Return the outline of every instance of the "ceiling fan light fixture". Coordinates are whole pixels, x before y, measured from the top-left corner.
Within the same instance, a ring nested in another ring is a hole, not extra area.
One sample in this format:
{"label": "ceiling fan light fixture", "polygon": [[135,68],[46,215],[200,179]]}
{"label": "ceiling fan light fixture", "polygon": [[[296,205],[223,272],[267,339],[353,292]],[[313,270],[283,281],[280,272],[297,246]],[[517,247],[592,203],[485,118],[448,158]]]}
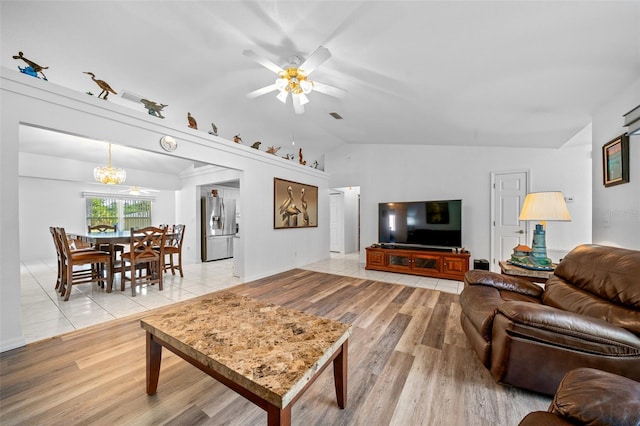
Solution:
{"label": "ceiling fan light fixture", "polygon": [[276,95],[277,99],[284,103],[286,103],[288,94],[289,92],[285,90],[282,90],[277,96]]}
{"label": "ceiling fan light fixture", "polygon": [[304,105],[308,103],[310,101],[304,93],[300,93],[300,94],[295,95],[299,100],[299,104],[302,105]]}
{"label": "ceiling fan light fixture", "polygon": [[112,167],[111,162],[111,143],[109,143],[109,148],[108,165],[105,167],[98,167],[94,168],[94,176],[95,180],[103,184],[107,184],[111,185],[120,184],[124,183],[126,179],[126,171],[122,169]]}
{"label": "ceiling fan light fixture", "polygon": [[285,91],[289,83],[289,80],[286,78],[280,78],[275,81],[276,88],[280,91]]}
{"label": "ceiling fan light fixture", "polygon": [[301,89],[304,94],[307,94],[311,92],[313,88],[313,82],[312,82],[305,79],[299,82],[299,84]]}

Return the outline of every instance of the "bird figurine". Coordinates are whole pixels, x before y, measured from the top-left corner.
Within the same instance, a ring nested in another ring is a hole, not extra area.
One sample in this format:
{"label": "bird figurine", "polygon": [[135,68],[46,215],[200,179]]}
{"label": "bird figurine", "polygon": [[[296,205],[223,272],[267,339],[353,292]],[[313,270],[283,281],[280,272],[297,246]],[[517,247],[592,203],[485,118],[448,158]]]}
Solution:
{"label": "bird figurine", "polygon": [[251,148],[258,149],[258,151],[261,144],[261,142],[259,141],[254,142],[251,146]]}
{"label": "bird figurine", "polygon": [[14,55],[12,59],[20,59],[24,61],[28,66],[26,67],[22,67],[18,66],[20,72],[36,77],[38,77],[38,73],[40,73],[45,81],[47,81],[46,77],[42,71],[44,69],[48,69],[48,67],[43,67],[28,59],[23,56],[24,55],[22,51],[19,51],[18,55]]}
{"label": "bird figurine", "polygon": [[298,152],[299,158],[299,164],[304,165],[306,165],[306,161],[304,160],[303,159],[302,148],[299,148],[299,154]]}
{"label": "bird figurine", "polygon": [[218,129],[214,123],[211,123],[212,129],[212,131],[207,132],[212,135],[217,136],[218,134]]}
{"label": "bird figurine", "polygon": [[192,116],[189,111],[187,117],[188,123],[188,127],[191,128],[198,130],[197,129],[197,122],[193,116]]}
{"label": "bird figurine", "polygon": [[233,137],[233,141],[236,143],[242,143],[242,138],[241,140],[240,134],[238,134]]}
{"label": "bird figurine", "polygon": [[162,116],[161,111],[168,105],[164,104],[162,104],[158,105],[158,104],[152,101],[150,101],[146,99],[141,99],[140,102],[143,103],[145,107],[148,111],[149,115],[153,115],[160,118],[164,119],[166,117]]}
{"label": "bird figurine", "polygon": [[280,150],[281,147],[280,146],[276,147],[275,146],[271,146],[267,148],[266,152],[272,154],[276,154],[278,150]]}
{"label": "bird figurine", "polygon": [[108,83],[103,80],[100,80],[95,78],[95,74],[91,72],[83,72],[86,74],[90,75],[92,79],[102,90],[100,94],[99,93],[98,98],[103,98],[101,99],[107,100],[108,94],[112,93],[116,95],[118,94],[112,89]]}

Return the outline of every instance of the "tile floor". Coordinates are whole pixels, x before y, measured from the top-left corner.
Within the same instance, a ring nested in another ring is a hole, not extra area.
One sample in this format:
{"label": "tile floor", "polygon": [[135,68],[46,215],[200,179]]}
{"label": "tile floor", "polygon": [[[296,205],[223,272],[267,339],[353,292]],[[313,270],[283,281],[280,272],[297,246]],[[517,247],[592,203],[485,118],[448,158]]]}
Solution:
{"label": "tile floor", "polygon": [[[23,333],[27,344],[29,343],[89,326],[196,297],[208,293],[241,284],[242,280],[233,276],[233,263],[231,259],[184,266],[184,278],[168,274],[164,275],[164,291],[158,291],[157,286],[148,286],[138,287],[136,297],[132,297],[128,285],[124,292],[119,291],[119,280],[112,293],[107,293],[95,283],[82,284],[74,286],[69,301],[64,302],[55,289],[56,271],[55,259],[51,261],[24,262],[21,266],[22,314]],[[302,267],[304,269],[439,290],[445,292],[459,294],[464,286],[462,282],[400,274],[364,270],[364,264],[360,263],[358,253],[352,253],[344,255],[332,253],[329,259]]]}

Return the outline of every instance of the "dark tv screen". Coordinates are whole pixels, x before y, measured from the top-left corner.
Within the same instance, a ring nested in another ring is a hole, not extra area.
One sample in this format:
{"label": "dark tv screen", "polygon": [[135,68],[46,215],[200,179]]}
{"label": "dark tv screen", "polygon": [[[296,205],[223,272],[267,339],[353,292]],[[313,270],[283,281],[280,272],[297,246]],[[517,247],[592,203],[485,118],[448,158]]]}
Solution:
{"label": "dark tv screen", "polygon": [[386,243],[453,248],[462,246],[462,231],[461,226],[462,200],[438,200],[434,201],[379,203],[379,243]]}

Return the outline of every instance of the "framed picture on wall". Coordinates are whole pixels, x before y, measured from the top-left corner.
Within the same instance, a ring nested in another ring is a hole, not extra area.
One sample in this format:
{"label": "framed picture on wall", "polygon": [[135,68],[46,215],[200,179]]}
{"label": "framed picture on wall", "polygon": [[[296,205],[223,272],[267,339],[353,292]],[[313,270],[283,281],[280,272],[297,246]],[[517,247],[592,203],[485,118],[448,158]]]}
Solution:
{"label": "framed picture on wall", "polygon": [[293,228],[318,227],[318,187],[277,178],[274,178],[274,229],[288,229]]}
{"label": "framed picture on wall", "polygon": [[605,187],[608,187],[629,182],[629,139],[627,135],[623,134],[605,144],[602,149],[603,159],[603,183]]}

